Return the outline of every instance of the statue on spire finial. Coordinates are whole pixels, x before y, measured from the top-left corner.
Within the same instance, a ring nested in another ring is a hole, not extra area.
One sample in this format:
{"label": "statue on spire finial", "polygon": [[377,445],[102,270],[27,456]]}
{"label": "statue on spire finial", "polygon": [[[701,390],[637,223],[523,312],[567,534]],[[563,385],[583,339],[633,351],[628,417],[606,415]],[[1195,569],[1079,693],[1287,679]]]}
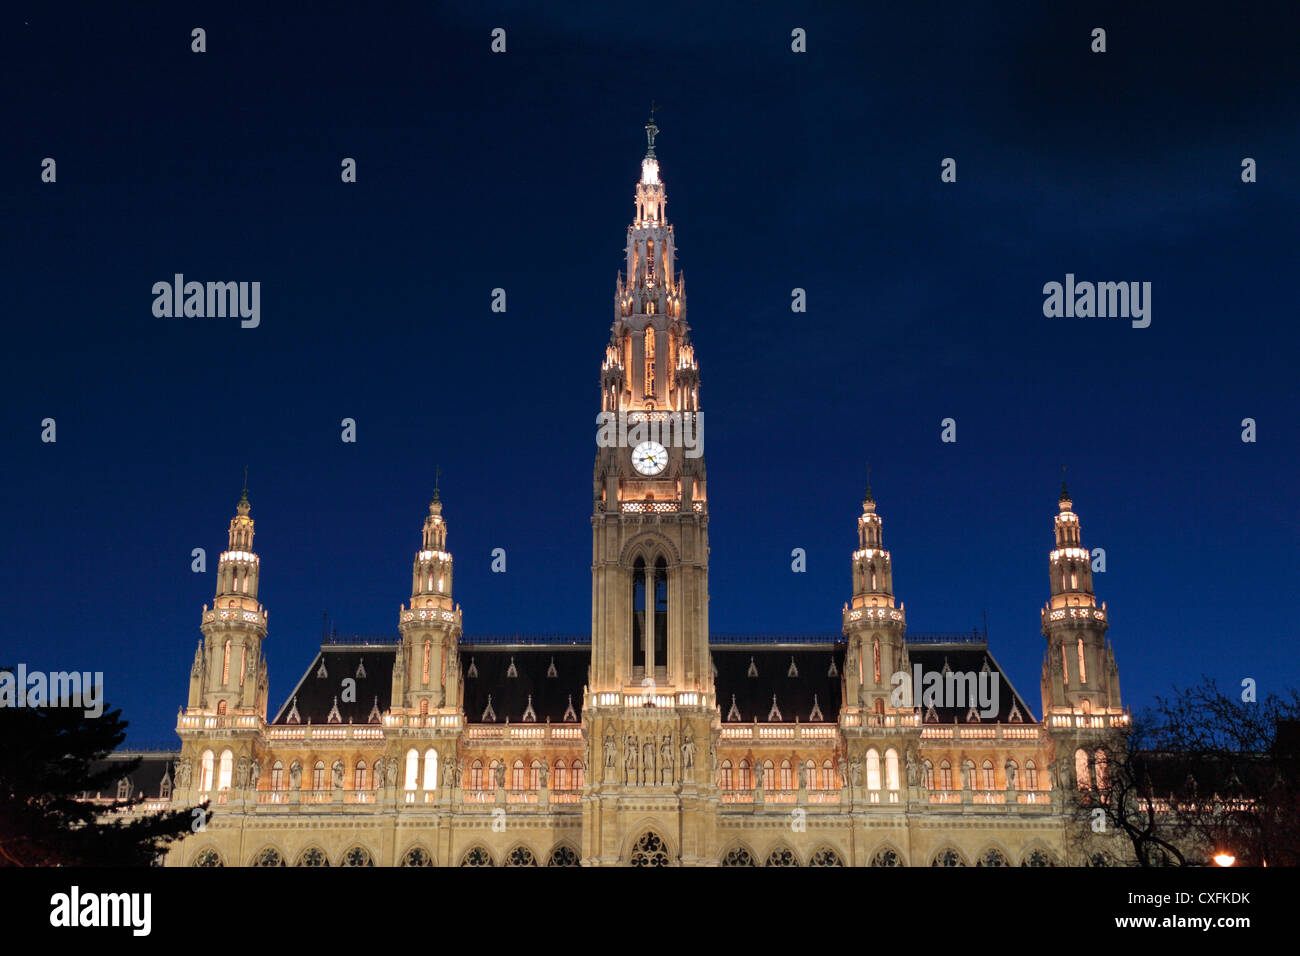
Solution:
{"label": "statue on spire finial", "polygon": [[1066,501],[1070,498],[1066,484],[1065,477],[1066,467],[1064,464],[1061,465],[1062,481],[1060,501]]}
{"label": "statue on spire finial", "polygon": [[645,127],[648,143],[648,150],[645,158],[655,158],[654,141],[659,129],[655,121],[654,114],[660,108],[652,101],[650,112],[650,117],[649,121]]}
{"label": "statue on spire finial", "polygon": [[871,468],[868,462],[867,465],[867,478],[866,491],[864,501],[874,501],[871,488],[870,477]]}
{"label": "statue on spire finial", "polygon": [[247,484],[248,466],[246,465],[244,471],[244,481],[240,499],[237,505],[237,513],[243,515],[248,514],[250,507]]}

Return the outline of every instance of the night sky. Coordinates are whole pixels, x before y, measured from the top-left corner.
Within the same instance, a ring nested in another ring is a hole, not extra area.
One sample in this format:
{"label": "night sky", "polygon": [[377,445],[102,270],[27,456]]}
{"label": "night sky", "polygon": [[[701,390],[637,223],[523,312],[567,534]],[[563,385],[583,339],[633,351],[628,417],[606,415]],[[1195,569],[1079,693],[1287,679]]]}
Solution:
{"label": "night sky", "polygon": [[[1129,707],[1208,673],[1230,688],[1253,676],[1264,693],[1297,683],[1296,258],[1300,164],[1295,4],[992,5],[676,4],[350,4],[297,15],[250,5],[10,5],[0,21],[5,96],[0,156],[5,618],[0,663],[105,672],[108,701],[124,708],[133,742],[169,742],[246,464],[268,613],[272,713],[311,661],[326,611],[340,632],[395,633],[438,464],[466,633],[586,631],[590,626],[592,470],[599,378],[651,99],[659,104],[657,145],[701,373],[711,520],[711,629],[721,632],[838,632],[868,464],[911,631],[988,630],[993,652],[1037,714],[1047,565],[1063,462],[1087,547],[1107,550],[1107,573],[1096,575]],[[152,285],[178,273],[197,281],[261,281],[261,321],[154,317]],[[1151,327],[1116,318],[1045,318],[1043,284],[1079,280],[1152,282]],[[357,159],[358,182],[340,182],[342,157]],[[490,53],[491,29],[507,29],[507,53]],[[1107,29],[1107,53],[1090,53],[1092,28]],[[208,574],[190,571],[193,548],[207,549]],[[807,550],[807,574],[791,573],[791,549]],[[944,157],[957,159],[957,183],[939,181]],[[1242,158],[1257,160],[1258,183],[1241,182]],[[207,30],[207,53],[190,52],[193,27]],[[807,54],[790,52],[793,28],[807,30]],[[41,183],[42,158],[57,160],[57,183]],[[357,420],[357,443],[340,441],[342,418]],[[790,312],[794,287],[807,290],[807,313]],[[489,571],[496,547],[507,549],[507,574]],[[939,441],[945,417],[957,420],[957,443]],[[507,290],[507,313],[489,310],[495,287]],[[57,420],[57,443],[40,441],[45,417]],[[1257,421],[1258,442],[1241,441],[1243,418]]]}

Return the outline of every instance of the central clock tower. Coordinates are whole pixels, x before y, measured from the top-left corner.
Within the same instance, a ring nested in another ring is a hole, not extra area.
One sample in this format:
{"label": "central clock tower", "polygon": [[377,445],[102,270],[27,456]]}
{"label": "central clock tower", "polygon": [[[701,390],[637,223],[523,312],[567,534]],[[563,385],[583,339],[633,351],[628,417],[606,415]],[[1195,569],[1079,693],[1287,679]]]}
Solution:
{"label": "central clock tower", "polygon": [[[616,281],[613,323],[601,370],[601,398],[593,485],[592,654],[584,713],[594,771],[589,777],[584,857],[595,864],[626,858],[624,845],[633,822],[624,820],[626,796],[634,792],[640,829],[649,809],[672,856],[684,864],[716,859],[713,837],[718,799],[712,765],[719,728],[708,639],[708,508],[698,370],[687,324],[684,276],[676,268],[674,231],[665,218],[666,193],[654,147],[658,128],[652,117],[646,127],[648,147],[635,190],[636,215],[627,232],[625,269]],[[686,826],[685,815],[702,817]]]}

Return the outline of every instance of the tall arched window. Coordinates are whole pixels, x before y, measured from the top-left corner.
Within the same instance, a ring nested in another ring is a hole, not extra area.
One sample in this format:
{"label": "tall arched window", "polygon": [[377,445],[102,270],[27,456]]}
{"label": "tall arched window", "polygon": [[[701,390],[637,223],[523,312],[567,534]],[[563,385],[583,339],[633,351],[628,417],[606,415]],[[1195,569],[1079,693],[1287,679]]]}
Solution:
{"label": "tall arched window", "polygon": [[721,776],[720,785],[721,789],[726,790],[734,789],[733,770],[730,760],[723,760],[721,764],[720,771]]}
{"label": "tall arched window", "polygon": [[205,750],[202,755],[200,765],[200,783],[199,790],[202,792],[207,792],[211,790],[214,782],[214,753],[210,750]]}
{"label": "tall arched window", "polygon": [[939,768],[939,789],[949,791],[953,789],[952,769],[949,760],[945,759],[941,761]]}
{"label": "tall arched window", "polygon": [[886,769],[886,788],[891,791],[896,791],[900,789],[899,765],[898,754],[895,749],[891,748],[886,751],[885,765]]}
{"label": "tall arched window", "polygon": [[867,788],[872,791],[878,791],[881,787],[880,761],[878,752],[873,748],[867,750],[866,759],[866,766]]}
{"label": "tall arched window", "polygon": [[233,766],[233,753],[229,748],[222,752],[220,759],[218,785],[218,790],[229,790],[231,786]]}
{"label": "tall arched window", "polygon": [[1025,770],[1025,789],[1030,790],[1038,790],[1038,785],[1037,768],[1033,760],[1027,760]]}
{"label": "tall arched window", "polygon": [[582,789],[585,784],[585,768],[582,760],[575,760],[573,766],[573,789]]}
{"label": "tall arched window", "polygon": [[516,759],[512,768],[511,783],[511,789],[517,791],[525,789],[525,769],[522,759]]}
{"label": "tall arched window", "polygon": [[739,789],[744,790],[752,790],[754,786],[753,775],[748,760],[742,759],[739,765]]}
{"label": "tall arched window", "polygon": [[873,637],[873,670],[875,683],[879,684],[881,680],[881,659],[880,642],[879,637]]}
{"label": "tall arched window", "polygon": [[1083,638],[1079,637],[1077,641],[1077,651],[1079,680],[1081,684],[1086,684],[1087,676],[1084,645]]}
{"label": "tall arched window", "polygon": [[424,758],[423,789],[427,791],[435,790],[437,787],[438,775],[437,777],[438,759],[438,755],[436,749],[430,748],[426,752]]}
{"label": "tall arched window", "polygon": [[568,770],[565,763],[562,759],[556,762],[554,773],[553,789],[558,790],[565,790],[569,789],[568,782]]}
{"label": "tall arched window", "polygon": [[929,759],[924,759],[922,769],[922,783],[926,790],[934,790],[934,769],[933,765]]}
{"label": "tall arched window", "polygon": [[986,759],[983,763],[981,768],[982,774],[982,788],[986,790],[993,790],[995,787],[995,772],[991,760]]}
{"label": "tall arched window", "polygon": [[224,643],[223,662],[222,681],[223,685],[227,684],[229,679],[230,652],[231,644],[230,640],[226,639]]}
{"label": "tall arched window", "polygon": [[484,789],[484,769],[481,760],[475,759],[470,768],[470,789],[476,791],[480,791]]}
{"label": "tall arched window", "polygon": [[539,761],[534,759],[529,767],[528,780],[528,789],[534,791],[540,789],[540,769],[541,765]]}
{"label": "tall arched window", "polygon": [[646,327],[644,339],[645,363],[645,382],[644,395],[646,399],[653,399],[655,395],[655,331],[653,325]]}
{"label": "tall arched window", "polygon": [[656,668],[666,667],[667,660],[668,587],[666,561],[661,557],[655,562],[654,575],[654,661]]}
{"label": "tall arched window", "polygon": [[275,791],[286,789],[286,783],[284,775],[284,770],[282,762],[277,760],[273,766],[271,773],[271,789]]}
{"label": "tall arched window", "polygon": [[404,789],[408,791],[413,791],[417,789],[419,776],[419,756],[418,751],[413,748],[406,753],[404,781]]}
{"label": "tall arched window", "polygon": [[1098,789],[1106,789],[1108,786],[1107,763],[1107,757],[1104,749],[1098,749],[1095,753],[1094,757],[1095,775]]}
{"label": "tall arched window", "polygon": [[644,668],[645,664],[646,591],[646,564],[643,558],[638,557],[633,566],[632,577],[632,608],[633,612],[632,631],[632,667]]}
{"label": "tall arched window", "polygon": [[779,779],[779,790],[786,791],[794,790],[793,771],[789,760],[783,760],[780,768]]}
{"label": "tall arched window", "polygon": [[368,771],[366,762],[363,760],[356,763],[354,775],[354,789],[359,791],[369,789],[368,782]]}
{"label": "tall arched window", "polygon": [[757,772],[761,773],[761,786],[766,790],[770,790],[774,788],[775,781],[774,776],[774,765],[771,760],[767,760],[762,763],[761,769],[756,761]]}
{"label": "tall arched window", "polygon": [[1075,756],[1075,766],[1076,780],[1078,788],[1085,791],[1091,789],[1091,778],[1089,767],[1088,754],[1082,749],[1077,749]]}
{"label": "tall arched window", "polygon": [[312,788],[318,791],[326,789],[325,770],[325,765],[322,761],[318,760],[313,767]]}
{"label": "tall arched window", "polygon": [[833,766],[830,760],[825,759],[822,766],[821,788],[824,790],[833,790],[838,789],[835,779],[835,774]]}

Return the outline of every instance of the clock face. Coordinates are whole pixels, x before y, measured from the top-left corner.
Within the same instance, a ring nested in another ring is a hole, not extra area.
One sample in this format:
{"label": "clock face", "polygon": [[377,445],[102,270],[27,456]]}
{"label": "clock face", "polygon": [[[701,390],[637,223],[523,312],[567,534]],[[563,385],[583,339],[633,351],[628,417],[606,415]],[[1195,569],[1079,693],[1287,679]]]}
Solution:
{"label": "clock face", "polygon": [[668,457],[666,449],[657,442],[648,441],[641,443],[635,447],[632,453],[632,462],[635,469],[640,473],[648,476],[657,475],[667,467]]}

